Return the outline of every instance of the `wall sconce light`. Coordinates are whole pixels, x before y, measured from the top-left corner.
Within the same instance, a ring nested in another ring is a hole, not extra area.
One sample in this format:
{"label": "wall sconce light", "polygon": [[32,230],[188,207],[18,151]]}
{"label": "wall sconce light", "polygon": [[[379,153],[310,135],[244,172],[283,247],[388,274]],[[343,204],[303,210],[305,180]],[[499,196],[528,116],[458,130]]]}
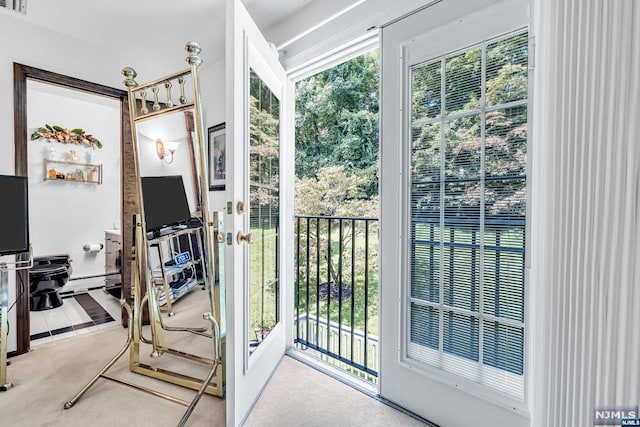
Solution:
{"label": "wall sconce light", "polygon": [[180,144],[179,142],[171,142],[169,141],[165,143],[159,138],[156,141],[156,152],[159,158],[168,164],[172,163],[174,158],[174,154]]}

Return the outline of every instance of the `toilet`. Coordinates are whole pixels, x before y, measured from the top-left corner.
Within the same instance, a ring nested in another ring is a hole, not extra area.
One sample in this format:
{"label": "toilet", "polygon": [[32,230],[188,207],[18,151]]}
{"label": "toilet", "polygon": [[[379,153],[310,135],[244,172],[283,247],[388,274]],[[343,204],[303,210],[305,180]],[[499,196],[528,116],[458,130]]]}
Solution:
{"label": "toilet", "polygon": [[71,261],[68,255],[51,255],[53,256],[38,257],[34,258],[34,266],[29,270],[30,284],[30,311],[41,311],[56,308],[61,306],[63,302],[59,294],[59,290],[68,280],[72,272]]}

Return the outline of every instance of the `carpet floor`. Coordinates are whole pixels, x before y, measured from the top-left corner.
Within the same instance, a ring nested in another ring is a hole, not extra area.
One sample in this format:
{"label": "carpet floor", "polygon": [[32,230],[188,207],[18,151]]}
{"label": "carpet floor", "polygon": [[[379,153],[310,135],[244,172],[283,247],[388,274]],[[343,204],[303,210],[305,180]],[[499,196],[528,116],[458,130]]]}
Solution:
{"label": "carpet floor", "polygon": [[[23,427],[58,426],[73,427],[77,426],[108,427],[124,424],[145,427],[176,426],[186,410],[184,406],[102,378],[69,410],[63,409],[64,403],[73,397],[124,344],[127,330],[116,324],[111,327],[38,346],[28,353],[11,358],[11,364],[8,368],[8,380],[14,384],[13,389],[0,394],[0,426]],[[420,426],[422,423],[290,357],[284,357],[245,423],[246,427],[329,426]],[[129,357],[127,353],[108,371],[110,375],[189,401],[194,397],[194,391],[130,372],[128,368]],[[204,395],[189,419],[187,426],[225,426],[225,399]],[[206,367],[168,354],[156,359],[149,358],[150,346],[144,345],[141,351],[142,361],[201,378],[206,375]],[[210,352],[210,340],[196,335],[182,333],[183,338],[176,338],[170,333],[166,333],[167,341],[173,349],[185,345],[192,353],[206,355]],[[165,320],[166,324],[178,325],[182,322],[179,310],[176,316]],[[202,300],[196,293],[193,299]]]}

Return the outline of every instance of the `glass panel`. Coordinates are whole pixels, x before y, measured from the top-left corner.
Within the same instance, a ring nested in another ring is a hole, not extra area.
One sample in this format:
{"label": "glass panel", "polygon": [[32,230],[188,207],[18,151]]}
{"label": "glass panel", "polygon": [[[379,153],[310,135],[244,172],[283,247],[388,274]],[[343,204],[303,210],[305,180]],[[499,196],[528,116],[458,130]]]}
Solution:
{"label": "glass panel", "polygon": [[[412,253],[410,254],[411,272],[411,297],[433,302],[439,302],[440,274],[440,254],[441,250],[438,242],[432,243],[416,240],[416,243],[411,247]],[[430,224],[424,227],[424,224],[417,224],[416,228],[426,228],[428,235],[435,237],[435,229],[439,229],[439,224]]]}
{"label": "glass panel", "polygon": [[472,224],[477,225],[480,221],[480,208],[481,186],[479,180],[468,182],[454,182],[445,184],[444,206],[445,216],[445,222],[449,224]]}
{"label": "glass panel", "polygon": [[432,307],[419,305],[411,302],[410,309],[410,336],[411,342],[437,350],[439,347],[439,319],[438,310]]}
{"label": "glass panel", "polygon": [[412,109],[412,121],[418,121],[438,117],[441,112],[441,80],[442,64],[441,59],[431,63],[414,66],[411,71]]}
{"label": "glass panel", "polygon": [[440,160],[440,123],[426,125],[412,128],[412,141],[413,145],[412,156],[412,182],[437,182],[440,178],[441,161]]}
{"label": "glass panel", "polygon": [[445,75],[446,89],[445,105],[447,114],[455,113],[465,111],[476,110],[480,108],[481,92],[481,87],[482,83],[481,78],[482,52],[481,48],[474,48],[463,53],[447,58]]}
{"label": "glass panel", "polygon": [[447,121],[445,127],[445,168],[444,172],[446,180],[457,179],[462,179],[479,178],[480,174],[481,144],[481,121],[479,115],[472,115],[461,118]]}
{"label": "glass panel", "polygon": [[485,168],[487,177],[524,176],[526,172],[527,113],[527,105],[520,106],[487,112],[485,128]]}
{"label": "glass panel", "polygon": [[479,320],[476,318],[452,312],[445,312],[443,320],[443,343],[445,352],[469,359],[475,361],[479,361]]}
{"label": "glass panel", "polygon": [[[484,255],[484,313],[498,317],[524,322],[524,252],[514,252],[507,250],[492,250],[486,249]],[[488,231],[486,236],[491,238],[494,233],[499,235],[499,230]]]}
{"label": "glass panel", "polygon": [[[523,375],[523,329],[521,324],[506,325],[509,321],[524,322],[524,297],[526,198],[528,36],[527,32],[486,42],[485,49],[477,47],[411,67],[411,169],[409,243],[409,334],[408,355],[450,371],[503,390],[507,374]],[[451,358],[442,353],[458,356],[496,368],[497,372]],[[482,315],[495,317],[497,321],[481,320]],[[442,102],[446,115],[441,115]],[[522,398],[521,389],[515,396]],[[481,361],[480,342],[483,347]],[[482,81],[483,71],[487,81]]]}
{"label": "glass panel", "polygon": [[496,322],[484,321],[483,326],[483,360],[484,364],[518,375],[523,375],[524,347],[524,329],[502,324]]}
{"label": "glass panel", "polygon": [[446,225],[445,230],[445,245],[443,257],[443,277],[444,304],[473,311],[478,311],[479,303],[480,263],[480,241],[479,225]]}
{"label": "glass panel", "polygon": [[279,321],[278,303],[279,293],[279,264],[278,260],[279,236],[279,190],[280,104],[277,98],[255,72],[251,69],[250,78],[250,98],[249,199],[249,208],[250,232],[253,236],[253,242],[249,247],[250,256],[249,263],[249,329],[250,351],[256,348]]}
{"label": "glass panel", "polygon": [[526,32],[488,44],[486,51],[486,102],[488,106],[498,105],[514,101],[527,99],[528,87],[528,34]]}
{"label": "glass panel", "polygon": [[523,178],[519,179],[494,179],[485,183],[485,220],[488,225],[507,225],[522,227],[524,226],[526,211],[526,180]]}
{"label": "glass panel", "polygon": [[411,210],[412,219],[411,226],[410,280],[411,297],[434,302],[439,302],[441,252],[440,243],[440,184],[413,184],[411,197],[412,201]]}

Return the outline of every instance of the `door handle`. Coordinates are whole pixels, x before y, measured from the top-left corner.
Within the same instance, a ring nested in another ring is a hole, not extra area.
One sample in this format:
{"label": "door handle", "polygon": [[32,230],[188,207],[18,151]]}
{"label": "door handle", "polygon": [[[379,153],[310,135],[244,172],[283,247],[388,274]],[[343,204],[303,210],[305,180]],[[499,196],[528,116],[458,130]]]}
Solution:
{"label": "door handle", "polygon": [[243,234],[240,230],[237,234],[236,238],[238,245],[242,244],[243,241],[250,245],[252,244],[254,240],[253,237],[252,233]]}

